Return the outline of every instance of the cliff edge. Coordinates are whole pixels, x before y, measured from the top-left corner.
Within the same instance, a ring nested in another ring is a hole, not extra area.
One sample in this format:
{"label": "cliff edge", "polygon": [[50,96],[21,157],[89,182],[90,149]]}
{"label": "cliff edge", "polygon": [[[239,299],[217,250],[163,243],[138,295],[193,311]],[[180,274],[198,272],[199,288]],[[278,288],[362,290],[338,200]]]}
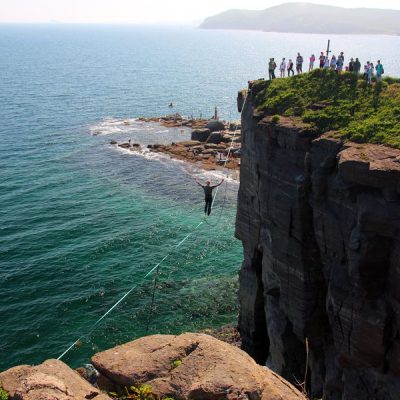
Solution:
{"label": "cliff edge", "polygon": [[[240,315],[239,326],[244,349],[260,363],[265,364],[293,383],[305,381],[311,398],[395,400],[400,398],[400,150],[378,144],[346,141],[353,134],[359,141],[379,143],[378,138],[388,138],[395,147],[400,136],[400,127],[394,123],[389,132],[379,128],[375,135],[357,135],[356,126],[363,127],[363,119],[378,118],[382,110],[372,94],[382,89],[374,85],[369,88],[349,75],[337,78],[341,81],[333,93],[342,93],[336,98],[323,98],[324,87],[329,83],[319,73],[288,82],[273,83],[261,82],[250,83],[248,94],[243,106],[241,180],[238,198],[236,234],[244,245],[244,260],[240,273]],[[279,104],[287,104],[304,90],[304,85],[315,92],[314,102],[306,102],[313,97],[302,94],[300,102],[293,101],[289,108],[279,109]],[[381,120],[396,121],[397,110],[394,104]],[[352,113],[345,123],[340,121],[343,103]],[[384,84],[384,90],[399,93],[398,85]],[[279,85],[291,85],[290,95],[277,89]],[[340,85],[346,81],[352,87],[347,96]],[[371,114],[362,114],[370,100]],[[241,91],[237,104],[242,105],[243,95]],[[307,118],[311,114],[319,118]]]}

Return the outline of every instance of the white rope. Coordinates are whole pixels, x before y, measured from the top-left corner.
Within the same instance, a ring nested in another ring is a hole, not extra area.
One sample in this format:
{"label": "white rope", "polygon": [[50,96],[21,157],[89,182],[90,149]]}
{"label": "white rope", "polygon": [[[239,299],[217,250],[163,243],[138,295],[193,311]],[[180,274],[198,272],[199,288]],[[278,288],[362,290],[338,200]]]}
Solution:
{"label": "white rope", "polygon": [[[106,318],[125,298],[131,294],[133,290],[137,288],[140,285],[137,283],[133,286],[115,303],[94,323],[88,333],[82,335],[69,346],[57,359],[58,360],[62,359],[62,358],[84,338],[90,334],[100,322]],[[152,274],[171,254],[172,250],[163,257],[160,262],[159,262],[150,270],[147,273],[142,279],[143,281]],[[195,228],[180,241],[177,245],[173,246],[173,250],[179,248],[202,224],[203,226],[204,221],[201,221]]]}
{"label": "white rope", "polygon": [[[56,360],[60,360],[84,338],[89,335],[95,329],[97,325],[109,315],[125,298],[131,294],[133,290],[140,285],[136,283],[115,303],[94,323],[88,333],[82,335],[69,346]],[[192,231],[188,234],[163,257],[164,258],[152,268],[147,273],[142,279],[142,281],[149,277],[171,254],[174,250],[180,247],[200,226],[204,224],[205,220],[204,220],[194,227]],[[229,147],[226,159],[224,164],[224,168],[225,168],[229,159],[233,146],[234,141],[237,133],[239,129],[236,128]],[[219,187],[218,186],[213,198],[212,207],[218,192]]]}

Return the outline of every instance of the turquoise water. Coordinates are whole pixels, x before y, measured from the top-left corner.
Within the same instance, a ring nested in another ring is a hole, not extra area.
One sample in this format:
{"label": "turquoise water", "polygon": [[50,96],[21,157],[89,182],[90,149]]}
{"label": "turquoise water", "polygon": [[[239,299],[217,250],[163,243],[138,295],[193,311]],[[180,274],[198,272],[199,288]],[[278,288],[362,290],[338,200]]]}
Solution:
{"label": "turquoise water", "polygon": [[[192,177],[219,179],[190,166],[163,158],[120,151],[109,144],[110,140],[131,140],[143,143],[168,142],[188,137],[188,133],[133,121],[134,117],[166,114],[170,100],[176,104],[175,110],[187,115],[211,115],[216,104],[225,119],[239,119],[235,104],[237,90],[245,86],[247,81],[265,75],[265,59],[272,54],[278,57],[296,52],[315,52],[324,47],[328,37],[317,35],[299,35],[120,26],[32,26],[2,25],[0,29],[0,202],[0,318],[0,369],[23,363],[37,363],[49,357],[57,357],[81,335],[90,332],[94,322],[133,286],[138,286],[100,325],[63,359],[75,367],[86,361],[94,352],[148,333],[173,333],[236,322],[237,315],[237,274],[242,258],[241,244],[233,237],[237,184],[231,181],[221,188],[211,222],[217,226],[203,225],[163,263],[158,278],[154,305],[151,309],[153,281],[142,277],[202,220],[202,194]],[[386,73],[399,76],[400,37],[338,36],[331,37],[334,46],[367,59],[383,58]]]}

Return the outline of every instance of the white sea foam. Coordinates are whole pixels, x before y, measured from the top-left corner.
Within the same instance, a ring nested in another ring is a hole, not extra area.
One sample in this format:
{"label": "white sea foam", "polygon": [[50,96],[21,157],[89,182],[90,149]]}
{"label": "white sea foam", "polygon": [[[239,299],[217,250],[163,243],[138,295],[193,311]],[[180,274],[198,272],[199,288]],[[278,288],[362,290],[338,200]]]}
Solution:
{"label": "white sea foam", "polygon": [[95,136],[100,135],[109,135],[113,134],[126,132],[127,133],[137,130],[142,129],[146,129],[144,125],[138,126],[138,122],[139,122],[137,118],[119,119],[108,117],[98,123],[90,127],[91,134]]}

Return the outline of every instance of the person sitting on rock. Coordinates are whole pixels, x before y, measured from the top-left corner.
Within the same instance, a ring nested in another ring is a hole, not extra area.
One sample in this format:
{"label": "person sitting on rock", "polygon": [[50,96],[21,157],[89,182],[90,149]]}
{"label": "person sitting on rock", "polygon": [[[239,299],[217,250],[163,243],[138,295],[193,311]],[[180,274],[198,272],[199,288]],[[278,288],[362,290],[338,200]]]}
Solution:
{"label": "person sitting on rock", "polygon": [[220,183],[214,186],[211,186],[209,181],[206,182],[206,185],[202,185],[197,179],[195,179],[196,183],[203,188],[205,196],[205,204],[204,213],[210,215],[213,199],[212,195],[213,189],[214,189],[219,186],[224,182],[223,178]]}

